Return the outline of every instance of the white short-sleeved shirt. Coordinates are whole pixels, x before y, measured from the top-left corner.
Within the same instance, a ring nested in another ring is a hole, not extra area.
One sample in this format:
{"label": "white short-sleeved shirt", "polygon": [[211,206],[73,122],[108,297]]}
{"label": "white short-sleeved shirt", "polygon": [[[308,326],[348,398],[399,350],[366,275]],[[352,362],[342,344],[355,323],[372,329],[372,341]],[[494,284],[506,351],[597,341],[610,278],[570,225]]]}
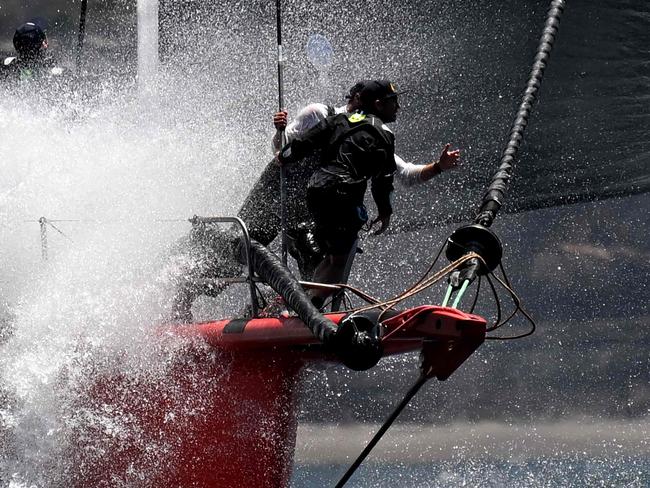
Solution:
{"label": "white short-sleeved shirt", "polygon": [[[320,103],[313,103],[300,110],[292,122],[287,125],[285,132],[287,142],[290,142],[297,135],[305,132],[315,126],[327,117],[329,111],[327,105]],[[422,182],[421,174],[425,166],[406,162],[395,154],[395,161],[397,169],[397,176],[404,185],[409,186]],[[338,114],[346,112],[346,105],[335,108],[335,113]],[[279,151],[280,147],[276,147],[276,140],[274,137],[274,151]]]}

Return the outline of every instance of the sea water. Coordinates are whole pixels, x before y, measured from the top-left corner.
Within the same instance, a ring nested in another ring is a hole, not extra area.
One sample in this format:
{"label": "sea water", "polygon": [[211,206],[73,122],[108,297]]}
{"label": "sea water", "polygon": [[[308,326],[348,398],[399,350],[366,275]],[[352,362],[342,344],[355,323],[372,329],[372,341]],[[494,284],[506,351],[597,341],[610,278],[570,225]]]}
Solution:
{"label": "sea water", "polygon": [[[586,457],[576,454],[563,457],[546,457],[519,460],[505,459],[500,460],[466,459],[441,463],[414,464],[408,463],[370,463],[361,466],[345,486],[352,488],[388,487],[431,488],[465,488],[472,487],[499,488],[506,487],[529,488],[551,488],[555,487],[576,488],[610,487],[623,488],[645,488],[650,486],[650,462],[646,456],[632,457]],[[337,465],[297,466],[291,484],[292,488],[306,488],[335,485],[349,466],[336,463]]]}
{"label": "sea water", "polygon": [[[432,487],[642,487],[650,486],[650,441],[648,421],[612,421],[574,418],[553,422],[453,422],[436,426],[403,422],[398,422],[389,429],[351,478],[346,486],[363,487],[381,486]],[[291,487],[334,486],[356,459],[372,436],[379,428],[379,424],[328,424],[302,423],[298,430],[296,460]]]}

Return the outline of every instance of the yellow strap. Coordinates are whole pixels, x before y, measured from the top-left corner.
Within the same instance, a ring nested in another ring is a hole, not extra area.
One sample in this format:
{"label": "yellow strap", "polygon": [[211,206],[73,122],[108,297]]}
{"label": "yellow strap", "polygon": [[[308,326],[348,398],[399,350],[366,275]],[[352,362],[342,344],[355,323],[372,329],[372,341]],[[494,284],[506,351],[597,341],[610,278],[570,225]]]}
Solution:
{"label": "yellow strap", "polygon": [[348,119],[351,123],[357,123],[363,121],[366,117],[366,115],[361,113],[354,113],[350,115]]}

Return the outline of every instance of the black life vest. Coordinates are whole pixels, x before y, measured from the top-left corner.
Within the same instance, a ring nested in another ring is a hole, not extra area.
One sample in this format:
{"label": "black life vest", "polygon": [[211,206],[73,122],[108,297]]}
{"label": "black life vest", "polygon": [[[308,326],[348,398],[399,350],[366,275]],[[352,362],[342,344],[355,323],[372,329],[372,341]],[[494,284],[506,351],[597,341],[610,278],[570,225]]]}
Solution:
{"label": "black life vest", "polygon": [[[335,119],[331,119],[334,126],[334,130],[332,135],[328,144],[328,151],[333,155],[337,153],[344,140],[356,132],[368,131],[373,133],[394,153],[394,136],[392,132],[379,118],[372,114],[365,114],[358,112],[351,114],[341,114]],[[385,168],[389,171],[395,171],[395,167],[390,168]],[[326,157],[323,162],[327,161]]]}

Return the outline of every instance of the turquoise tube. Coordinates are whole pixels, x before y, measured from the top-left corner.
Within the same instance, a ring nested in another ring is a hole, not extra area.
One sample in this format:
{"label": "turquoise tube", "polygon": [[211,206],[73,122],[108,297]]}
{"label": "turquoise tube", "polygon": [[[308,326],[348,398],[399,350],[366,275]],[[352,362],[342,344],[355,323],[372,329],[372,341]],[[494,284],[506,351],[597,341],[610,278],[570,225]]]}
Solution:
{"label": "turquoise tube", "polygon": [[456,296],[454,301],[452,305],[452,308],[457,308],[459,302],[469,285],[469,280],[465,280],[462,285],[460,290]]}
{"label": "turquoise tube", "polygon": [[453,288],[452,285],[449,285],[447,289],[446,294],[444,298],[443,302],[441,306],[446,307],[449,300],[450,299]]}

